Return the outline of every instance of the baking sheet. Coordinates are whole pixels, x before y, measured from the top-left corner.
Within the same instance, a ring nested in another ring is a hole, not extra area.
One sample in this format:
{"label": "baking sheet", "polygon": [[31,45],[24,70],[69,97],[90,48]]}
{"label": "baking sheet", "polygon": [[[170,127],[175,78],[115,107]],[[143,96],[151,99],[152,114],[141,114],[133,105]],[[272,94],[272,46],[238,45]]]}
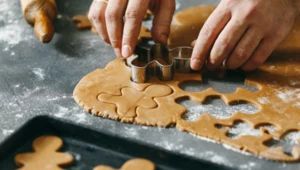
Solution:
{"label": "baking sheet", "polygon": [[186,155],[172,153],[164,149],[147,145],[135,140],[118,137],[114,135],[84,127],[83,125],[79,125],[46,116],[38,116],[29,121],[1,144],[0,145],[0,170],[10,170],[19,168],[14,164],[14,156],[19,153],[29,152],[33,152],[32,147],[32,141],[36,138],[43,135],[54,135],[60,137],[64,142],[63,148],[59,151],[69,153],[74,156],[74,163],[71,165],[64,168],[74,170],[89,170],[98,165],[106,165],[118,168],[126,161],[135,158],[143,158],[148,159],[155,163],[157,170],[172,170],[203,169],[207,170],[220,169],[230,170],[234,168],[229,168],[216,164],[209,163],[208,161],[198,160]]}

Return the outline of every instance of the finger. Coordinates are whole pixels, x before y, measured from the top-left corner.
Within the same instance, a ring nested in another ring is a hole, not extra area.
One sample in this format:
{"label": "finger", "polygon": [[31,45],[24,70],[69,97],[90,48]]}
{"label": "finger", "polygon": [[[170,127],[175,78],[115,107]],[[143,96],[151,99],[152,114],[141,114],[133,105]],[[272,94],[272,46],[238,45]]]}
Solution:
{"label": "finger", "polygon": [[242,66],[252,55],[258,46],[262,38],[262,37],[259,33],[259,31],[253,28],[249,28],[245,35],[242,38],[237,45],[234,50],[231,54],[226,61],[226,67],[229,69],[236,69]]}
{"label": "finger", "polygon": [[269,39],[263,39],[260,43],[258,47],[251,57],[250,58],[242,67],[243,70],[246,71],[252,71],[265,62],[267,58],[271,55],[272,51],[276,48],[277,45],[278,44],[271,41],[273,40]]}
{"label": "finger", "polygon": [[203,65],[211,49],[214,42],[221,31],[225,26],[228,22],[230,20],[231,14],[225,10],[217,9],[221,6],[219,6],[211,15],[205,23],[200,32],[198,37],[192,54],[191,61],[191,68],[194,70],[200,70]]}
{"label": "finger", "polygon": [[94,26],[96,30],[99,35],[106,43],[110,43],[109,40],[108,33],[107,33],[105,17],[105,12],[107,5],[106,3],[98,1],[93,1],[93,2],[90,8],[88,15],[88,17],[91,22]]}
{"label": "finger", "polygon": [[162,0],[155,10],[154,11],[154,16],[152,30],[151,29],[153,40],[156,42],[164,44],[167,44],[167,40],[170,33],[170,27],[172,19],[175,9],[175,0]]}
{"label": "finger", "polygon": [[137,39],[139,35],[143,19],[147,11],[149,0],[143,0],[145,1],[137,0],[129,0],[126,12],[125,13],[125,20],[123,33],[122,48],[122,56],[126,58],[132,55],[133,51],[134,48],[137,42]]}
{"label": "finger", "polygon": [[207,68],[211,70],[216,70],[225,60],[231,52],[235,47],[238,42],[245,33],[248,27],[248,24],[244,24],[243,22],[238,19],[236,19],[232,18],[225,27],[219,35],[213,46],[207,64]]}
{"label": "finger", "polygon": [[117,56],[118,57],[122,57],[121,52],[122,37],[123,29],[123,15],[126,8],[127,2],[127,0],[109,0],[107,8],[105,13],[106,25],[108,32],[109,40]]}

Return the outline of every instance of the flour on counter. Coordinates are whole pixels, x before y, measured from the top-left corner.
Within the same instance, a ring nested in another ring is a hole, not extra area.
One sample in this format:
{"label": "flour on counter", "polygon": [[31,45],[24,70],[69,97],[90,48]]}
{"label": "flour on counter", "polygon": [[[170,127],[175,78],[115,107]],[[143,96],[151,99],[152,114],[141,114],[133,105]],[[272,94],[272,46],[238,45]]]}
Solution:
{"label": "flour on counter", "polygon": [[13,130],[3,129],[2,131],[3,135],[4,135],[6,136],[11,134],[15,131]]}
{"label": "flour on counter", "polygon": [[18,118],[21,118],[25,115],[21,114],[16,114],[15,116]]}
{"label": "flour on counter", "polygon": [[[24,33],[24,27],[29,27],[27,23],[26,25],[24,21],[23,23],[25,24],[20,24],[20,21],[23,20],[22,13],[19,9],[18,7],[19,5],[18,1],[1,0],[0,3],[0,43],[5,43],[6,47],[4,47],[4,51],[8,51],[9,49],[23,41],[25,41],[33,38],[33,35],[31,35]],[[11,55],[14,55],[14,52],[12,52]]]}
{"label": "flour on counter", "polygon": [[256,165],[257,167],[257,163],[253,162],[248,162],[250,163],[240,165],[239,168],[242,170],[250,170],[253,169]]}
{"label": "flour on counter", "polygon": [[77,123],[81,123],[86,122],[87,114],[84,112],[80,112],[82,113],[76,113],[75,116],[77,118],[76,121]]}
{"label": "flour on counter", "polygon": [[233,166],[227,158],[219,155],[220,154],[210,151],[207,151],[200,153],[201,157],[206,159],[214,163],[220,164],[232,167]]}
{"label": "flour on counter", "polygon": [[168,141],[161,141],[155,144],[155,145],[159,146],[165,149],[170,151],[175,150],[180,150],[184,147],[183,146],[182,144],[178,145],[170,142]]}
{"label": "flour on counter", "polygon": [[41,68],[33,68],[32,71],[37,77],[38,79],[43,80],[44,80],[45,76],[45,73],[43,69]]}
{"label": "flour on counter", "polygon": [[138,135],[138,129],[135,127],[124,127],[126,135],[133,137],[137,137]]}
{"label": "flour on counter", "polygon": [[64,107],[60,106],[58,109],[57,113],[54,114],[55,117],[62,118],[69,112],[69,108]]}

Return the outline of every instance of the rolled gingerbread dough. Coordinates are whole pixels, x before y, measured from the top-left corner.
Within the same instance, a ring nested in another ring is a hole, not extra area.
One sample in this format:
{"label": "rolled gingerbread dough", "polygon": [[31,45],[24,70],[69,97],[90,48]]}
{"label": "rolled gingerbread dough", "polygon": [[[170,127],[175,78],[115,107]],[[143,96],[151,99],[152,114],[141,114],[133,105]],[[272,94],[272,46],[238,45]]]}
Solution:
{"label": "rolled gingerbread dough", "polygon": [[[161,126],[166,127],[174,124],[179,130],[188,132],[200,136],[209,138],[264,158],[281,161],[296,161],[300,160],[300,145],[294,146],[290,156],[283,151],[283,147],[270,147],[265,144],[271,140],[278,139],[291,132],[300,130],[300,118],[299,114],[300,106],[300,53],[284,53],[274,52],[267,62],[256,71],[251,73],[247,73],[245,84],[256,87],[259,89],[256,93],[243,88],[238,88],[233,94],[226,94],[218,92],[212,88],[197,92],[190,92],[182,90],[179,85],[187,81],[193,81],[201,83],[202,79],[199,73],[182,74],[176,73],[172,81],[160,81],[156,77],[152,77],[147,83],[139,84],[131,82],[131,70],[122,59],[117,59],[111,62],[103,69],[98,69],[83,77],[76,87],[73,94],[75,101],[87,111],[95,115],[125,122],[151,126]],[[208,113],[203,114],[194,122],[185,120],[181,117],[187,112],[187,108],[177,103],[176,101],[183,98],[187,98],[201,105],[209,97],[216,97],[220,98],[228,105],[242,101],[254,105],[259,109],[257,113],[253,114],[246,114],[242,112],[232,113],[231,117],[227,119],[219,119],[212,116]],[[173,45],[188,45],[196,36],[197,30],[186,29],[193,26],[186,27],[190,22],[185,23],[178,23],[177,33],[172,32],[170,39]],[[219,127],[232,127],[239,121],[246,123],[252,128],[260,130],[260,136],[245,135],[235,138],[230,137],[228,129]],[[182,21],[182,17],[190,16],[196,13],[200,15],[200,18],[207,18],[214,8],[211,6],[203,6],[185,10],[178,13],[175,17],[175,21]],[[281,46],[284,50],[280,51],[291,50],[296,51],[300,49],[298,41],[290,34],[286,41]],[[147,89],[159,86],[168,89],[168,93],[162,92],[158,95]],[[265,125],[275,127],[274,131],[268,130]],[[142,101],[145,97],[151,105],[147,105]],[[189,35],[186,39],[179,37]],[[199,20],[198,24],[205,21]],[[196,20],[196,17],[190,17]]]}

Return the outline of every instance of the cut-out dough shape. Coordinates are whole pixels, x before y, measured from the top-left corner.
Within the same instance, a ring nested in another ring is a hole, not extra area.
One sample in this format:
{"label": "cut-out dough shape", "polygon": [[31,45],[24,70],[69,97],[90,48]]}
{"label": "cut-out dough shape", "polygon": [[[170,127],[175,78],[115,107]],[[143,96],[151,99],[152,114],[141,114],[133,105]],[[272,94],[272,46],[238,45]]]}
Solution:
{"label": "cut-out dough shape", "polygon": [[91,23],[86,15],[77,15],[73,17],[72,20],[72,21],[76,23],[76,27],[80,30],[84,30],[91,29],[92,27]]}
{"label": "cut-out dough shape", "polygon": [[[213,5],[201,5],[203,6],[198,6],[185,9],[178,12],[173,18],[174,23],[171,27],[171,33],[169,37],[169,44],[172,48],[180,46],[190,46],[193,41],[197,38],[200,31],[205,22],[210,15],[214,10],[217,7]],[[294,25],[289,34],[282,42],[277,48],[276,51],[287,52],[300,52],[300,16],[295,19]]]}
{"label": "cut-out dough shape", "polygon": [[[131,70],[122,59],[117,59],[111,62],[103,69],[98,69],[83,77],[76,87],[73,94],[75,101],[87,111],[95,115],[109,118],[125,122],[151,126],[166,126],[175,125],[179,130],[184,131],[212,139],[231,146],[265,158],[281,161],[295,161],[299,160],[300,150],[295,148],[292,155],[287,155],[280,149],[269,147],[264,145],[265,142],[274,138],[279,139],[286,133],[292,131],[300,131],[300,118],[299,114],[300,104],[300,71],[299,67],[300,63],[300,54],[292,53],[273,53],[266,63],[260,67],[257,71],[247,74],[245,82],[248,86],[256,86],[259,90],[255,92],[242,88],[238,88],[234,93],[226,94],[218,92],[212,88],[197,92],[187,92],[179,88],[179,84],[186,81],[197,81],[201,82],[201,75],[197,73],[183,74],[175,73],[172,81],[161,81],[155,77],[150,78],[148,82],[139,84],[134,83],[130,80],[131,74]],[[213,117],[208,113],[203,114],[194,122],[189,122],[182,119],[182,115],[186,113],[187,109],[183,106],[176,103],[176,99],[186,97],[200,104],[204,102],[206,97],[221,97],[227,105],[239,101],[251,103],[259,108],[257,114],[245,114],[241,112],[234,113],[229,119],[218,119]],[[132,99],[141,94],[147,87],[153,85],[162,85],[169,86],[172,90],[172,94],[161,97],[154,97],[154,101],[157,103],[158,107],[153,108],[141,107],[136,107],[136,116],[131,115],[126,117],[118,113],[116,104],[109,103],[98,99],[99,94],[109,94],[115,96],[122,96],[121,90],[125,88],[131,88],[135,89],[136,94],[132,94]],[[253,129],[262,125],[271,124],[275,126],[276,130],[268,132],[260,128],[260,136],[244,136],[234,139],[228,137],[226,129],[217,129],[216,125],[232,127],[235,121],[242,121],[247,123]],[[203,11],[212,11],[212,7],[201,7]],[[289,42],[295,51],[300,50],[300,48],[295,49],[294,43],[298,45],[297,42]],[[189,31],[185,31],[181,36],[186,36]],[[192,12],[188,10],[189,14],[197,12],[197,11]],[[183,39],[177,39],[177,41],[183,41]]]}
{"label": "cut-out dough shape", "polygon": [[155,170],[155,165],[150,161],[145,159],[137,158],[136,159],[132,159],[124,163],[120,169],[116,169],[108,166],[102,165],[100,165],[94,168],[93,170]]}
{"label": "cut-out dough shape", "polygon": [[[82,30],[88,30],[90,29],[92,33],[97,34],[98,34],[95,28],[89,20],[87,16],[85,15],[77,15],[72,18],[72,19],[76,24],[77,29]],[[140,30],[140,35],[139,33],[138,40],[139,42],[145,39],[145,40],[150,39],[152,38],[151,33],[147,27],[143,26],[142,26]],[[148,11],[145,19],[147,19],[150,15],[150,13]],[[149,15],[147,14],[149,13]]]}
{"label": "cut-out dough shape", "polygon": [[98,96],[98,98],[100,101],[109,103],[116,104],[118,114],[123,116],[126,117],[135,117],[136,115],[136,111],[137,107],[141,107],[150,109],[153,108],[157,107],[157,103],[152,99],[156,97],[161,97],[169,95],[173,92],[172,91],[168,86],[162,85],[154,85],[147,87],[143,92],[139,92],[133,88],[123,88],[121,91],[121,96],[112,95],[103,93]]}
{"label": "cut-out dough shape", "polygon": [[63,141],[59,138],[55,136],[42,136],[37,138],[36,138],[33,143],[33,147],[34,151],[33,153],[22,153],[15,156],[15,161],[17,165],[21,166],[22,167],[17,170],[64,170],[59,166],[67,165],[71,164],[73,161],[73,156],[70,154],[59,152],[58,151],[62,146],[63,145]]}

